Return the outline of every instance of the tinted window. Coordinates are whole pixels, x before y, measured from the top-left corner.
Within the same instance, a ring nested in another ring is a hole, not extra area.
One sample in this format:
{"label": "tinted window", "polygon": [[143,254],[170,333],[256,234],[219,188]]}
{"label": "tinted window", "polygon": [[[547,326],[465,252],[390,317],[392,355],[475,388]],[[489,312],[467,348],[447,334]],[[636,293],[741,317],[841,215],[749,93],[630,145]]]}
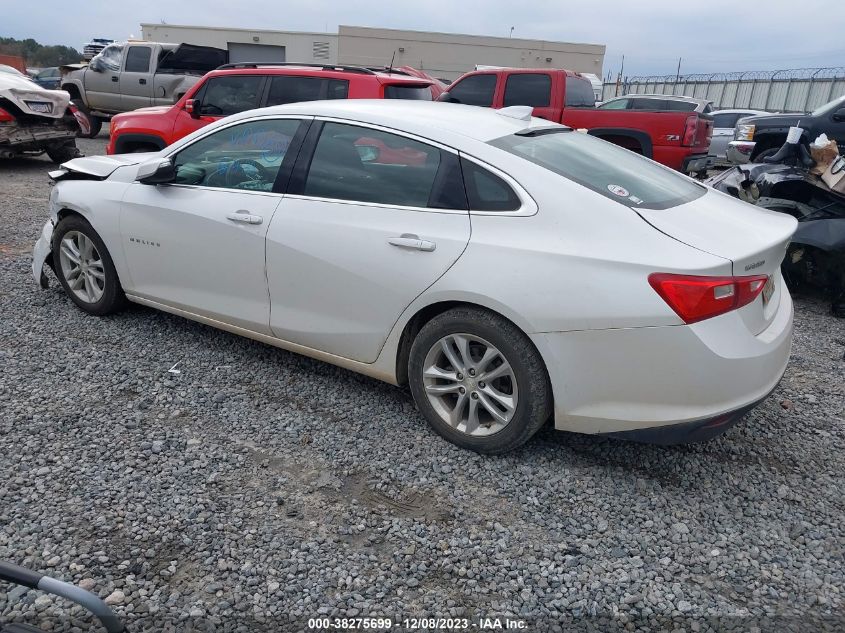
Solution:
{"label": "tinted window", "polygon": [[494,140],[492,144],[576,182],[608,198],[629,206],[656,209],[664,209],[684,203],[703,195],[706,189],[675,172],[615,145],[588,135],[572,131],[564,131],[531,136],[511,135]]}
{"label": "tinted window", "polygon": [[738,119],[741,115],[738,113],[716,113],[713,115],[714,121],[713,128],[734,128]]}
{"label": "tinted window", "polygon": [[573,76],[566,76],[565,107],[589,107],[591,108],[595,106],[595,96],[592,85],[588,80]]}
{"label": "tinted window", "polygon": [[299,120],[277,119],[276,120],[254,121],[226,128],[201,139],[177,153],[173,159],[177,170],[177,183],[257,191],[271,191],[282,162],[292,139],[299,125]]}
{"label": "tinted window", "polygon": [[128,48],[126,59],[125,68],[125,72],[149,72],[151,53],[150,47],[132,46]]}
{"label": "tinted window", "polygon": [[271,78],[271,84],[266,105],[270,106],[296,102],[329,99],[345,99],[348,94],[348,81],[313,77],[285,76],[277,76]]}
{"label": "tinted window", "polygon": [[496,83],[496,75],[490,74],[483,74],[469,76],[451,87],[448,93],[452,98],[463,104],[490,107],[492,106]]}
{"label": "tinted window", "polygon": [[551,78],[548,74],[534,73],[520,73],[507,76],[503,103],[504,107],[518,105],[537,107],[548,107],[550,103],[551,87]]}
{"label": "tinted window", "polygon": [[303,190],[304,195],[317,197],[401,206],[428,207],[441,159],[439,149],[417,141],[382,131],[335,123],[326,123],[318,140]]}
{"label": "tinted window", "polygon": [[632,98],[630,109],[637,110],[660,111],[668,110],[669,108],[666,99],[642,98]]}
{"label": "tinted window", "polygon": [[629,104],[630,100],[626,98],[622,98],[620,99],[615,99],[608,101],[597,107],[598,109],[617,110],[622,110],[627,109]]}
{"label": "tinted window", "polygon": [[433,100],[430,86],[421,86],[390,84],[385,86],[384,91],[384,99],[424,100],[429,101]]}
{"label": "tinted window", "polygon": [[217,77],[211,78],[204,89],[201,105],[201,114],[215,116],[226,116],[258,107],[263,77],[258,75],[233,76]]}
{"label": "tinted window", "polygon": [[[674,111],[693,111],[697,108],[699,104],[694,102],[678,100],[667,100],[667,109]],[[703,110],[706,112],[710,110]]]}
{"label": "tinted window", "polygon": [[461,159],[461,166],[464,178],[470,210],[481,211],[508,211],[520,209],[521,202],[510,186],[501,178],[484,168],[466,159]]}

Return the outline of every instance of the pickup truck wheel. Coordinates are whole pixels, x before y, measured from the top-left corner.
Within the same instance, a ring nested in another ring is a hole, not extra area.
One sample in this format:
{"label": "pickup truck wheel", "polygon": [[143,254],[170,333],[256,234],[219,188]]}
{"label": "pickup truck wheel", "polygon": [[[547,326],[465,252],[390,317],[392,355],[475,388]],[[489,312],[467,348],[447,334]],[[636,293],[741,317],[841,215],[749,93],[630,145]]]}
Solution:
{"label": "pickup truck wheel", "polygon": [[78,110],[88,118],[90,129],[89,134],[85,135],[81,131],[76,135],[80,137],[94,138],[98,135],[102,127],[102,120],[92,115],[90,111],[81,99],[75,99],[71,102],[76,106]]}
{"label": "pickup truck wheel", "polygon": [[72,140],[61,144],[54,145],[46,149],[46,152],[49,158],[56,164],[60,164],[81,156],[82,154],[76,145],[76,141]]}

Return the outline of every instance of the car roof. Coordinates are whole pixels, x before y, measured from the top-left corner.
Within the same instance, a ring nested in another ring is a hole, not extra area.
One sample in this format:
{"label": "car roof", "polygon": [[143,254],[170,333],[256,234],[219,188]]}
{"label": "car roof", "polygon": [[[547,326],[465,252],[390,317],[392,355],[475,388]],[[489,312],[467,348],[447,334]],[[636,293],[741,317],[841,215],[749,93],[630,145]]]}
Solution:
{"label": "car roof", "polygon": [[683,95],[672,95],[656,93],[630,93],[619,97],[615,97],[612,99],[608,99],[608,101],[620,98],[657,98],[678,101],[683,101],[701,104],[706,104],[712,101],[708,99],[697,98]]}
{"label": "car roof", "polygon": [[309,64],[280,62],[281,63],[238,63],[225,65],[208,73],[208,76],[247,75],[251,74],[311,76],[348,79],[353,76],[360,77],[368,76],[383,79],[388,79],[393,83],[405,83],[417,85],[432,85],[432,81],[428,79],[376,70],[357,66]]}
{"label": "car roof", "polygon": [[491,140],[516,133],[529,127],[548,127],[552,125],[549,121],[533,117],[529,120],[509,116],[508,109],[495,110],[466,105],[412,100],[351,99],[347,100],[328,100],[294,103],[243,112],[227,117],[226,121],[249,118],[259,115],[295,115],[333,117],[392,128],[451,146],[455,145],[456,136],[486,143]]}
{"label": "car roof", "polygon": [[750,108],[734,108],[732,109],[723,109],[715,110],[711,113],[714,115],[719,114],[729,114],[746,113],[750,113],[754,115],[767,115],[772,113],[756,109]]}

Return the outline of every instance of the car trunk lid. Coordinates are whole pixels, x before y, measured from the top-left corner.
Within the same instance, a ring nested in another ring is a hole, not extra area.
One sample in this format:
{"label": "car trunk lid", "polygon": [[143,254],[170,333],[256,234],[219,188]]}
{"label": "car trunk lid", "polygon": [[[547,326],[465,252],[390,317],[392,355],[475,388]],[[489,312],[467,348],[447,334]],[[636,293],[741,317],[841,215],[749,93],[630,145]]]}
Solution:
{"label": "car trunk lid", "polygon": [[771,279],[769,286],[755,301],[739,310],[751,333],[756,335],[763,331],[774,318],[783,288],[779,268],[791,238],[797,227],[797,221],[788,215],[756,207],[715,191],[710,192],[692,202],[668,209],[658,210],[636,208],[637,213],[656,229],[675,239],[699,250],[730,260],[734,276],[768,275]]}

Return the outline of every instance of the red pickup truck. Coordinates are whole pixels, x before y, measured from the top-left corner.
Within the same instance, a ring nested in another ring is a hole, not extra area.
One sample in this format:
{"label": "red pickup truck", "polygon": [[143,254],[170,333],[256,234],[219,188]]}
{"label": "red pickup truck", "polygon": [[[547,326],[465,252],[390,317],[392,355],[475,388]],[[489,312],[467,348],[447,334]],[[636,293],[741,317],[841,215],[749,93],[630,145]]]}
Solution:
{"label": "red pickup truck", "polygon": [[442,101],[497,108],[519,105],[534,107],[533,115],[576,128],[586,128],[589,133],[634,151],[663,164],[686,173],[703,171],[707,165],[707,155],[712,134],[712,116],[700,113],[680,111],[618,110],[596,110],[592,84],[578,73],[560,69],[540,69],[504,68],[470,72],[457,79],[438,99]]}

